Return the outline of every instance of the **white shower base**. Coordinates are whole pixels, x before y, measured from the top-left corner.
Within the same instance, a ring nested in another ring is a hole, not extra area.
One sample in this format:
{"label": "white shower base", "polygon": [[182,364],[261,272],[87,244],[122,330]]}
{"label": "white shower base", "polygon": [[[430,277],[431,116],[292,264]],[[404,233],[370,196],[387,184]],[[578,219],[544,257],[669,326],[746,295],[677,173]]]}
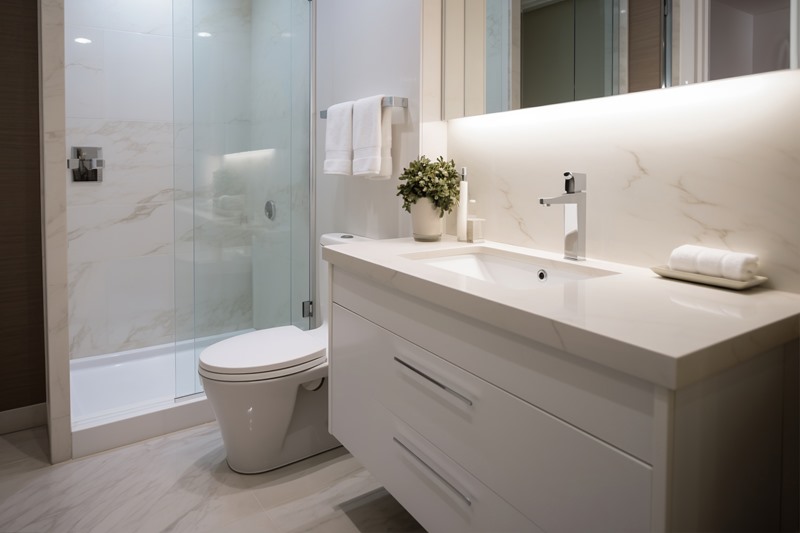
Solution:
{"label": "white shower base", "polygon": [[[199,349],[245,331],[241,331],[195,340],[161,345],[111,354],[71,360],[70,367],[73,459],[212,421],[216,418],[203,392],[176,400],[175,390],[194,390],[194,382],[198,383],[194,355],[195,346]],[[176,366],[181,369],[177,374],[182,381],[176,383]]]}

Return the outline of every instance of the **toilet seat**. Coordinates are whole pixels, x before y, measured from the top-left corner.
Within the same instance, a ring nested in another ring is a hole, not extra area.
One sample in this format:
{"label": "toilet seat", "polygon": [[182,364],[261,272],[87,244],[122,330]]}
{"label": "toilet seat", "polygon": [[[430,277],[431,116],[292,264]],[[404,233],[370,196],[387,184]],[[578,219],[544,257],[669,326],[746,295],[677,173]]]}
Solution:
{"label": "toilet seat", "polygon": [[228,374],[212,372],[204,369],[202,367],[198,369],[198,373],[205,378],[217,381],[232,382],[245,382],[262,381],[292,376],[327,364],[327,357],[323,357],[292,367],[275,371],[257,373],[237,374]]}
{"label": "toilet seat", "polygon": [[295,374],[313,368],[326,362],[326,347],[320,340],[292,325],[256,331],[236,336],[214,344],[203,350],[200,355],[198,371],[202,376],[219,381],[252,381],[279,378]]}

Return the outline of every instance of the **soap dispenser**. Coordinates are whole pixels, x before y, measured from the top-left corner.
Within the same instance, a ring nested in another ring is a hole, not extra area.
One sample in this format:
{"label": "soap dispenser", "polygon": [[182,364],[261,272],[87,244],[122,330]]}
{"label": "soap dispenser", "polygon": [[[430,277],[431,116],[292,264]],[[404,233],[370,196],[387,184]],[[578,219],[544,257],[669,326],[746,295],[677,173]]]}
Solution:
{"label": "soap dispenser", "polygon": [[462,167],[461,172],[461,179],[459,189],[459,201],[457,211],[457,240],[464,242],[468,240],[467,231],[468,205],[468,192],[467,171],[466,167]]}

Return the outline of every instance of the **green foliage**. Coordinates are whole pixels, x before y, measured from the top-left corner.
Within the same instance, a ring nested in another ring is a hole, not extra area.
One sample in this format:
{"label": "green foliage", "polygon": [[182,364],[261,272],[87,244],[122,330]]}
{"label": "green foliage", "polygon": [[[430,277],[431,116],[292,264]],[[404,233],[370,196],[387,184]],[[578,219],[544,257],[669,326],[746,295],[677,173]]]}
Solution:
{"label": "green foliage", "polygon": [[455,167],[453,160],[445,161],[441,155],[433,162],[423,155],[419,159],[412,161],[399,178],[400,182],[397,195],[403,197],[403,208],[410,213],[410,206],[420,198],[426,197],[430,199],[443,218],[445,212],[450,213],[459,199],[460,176]]}

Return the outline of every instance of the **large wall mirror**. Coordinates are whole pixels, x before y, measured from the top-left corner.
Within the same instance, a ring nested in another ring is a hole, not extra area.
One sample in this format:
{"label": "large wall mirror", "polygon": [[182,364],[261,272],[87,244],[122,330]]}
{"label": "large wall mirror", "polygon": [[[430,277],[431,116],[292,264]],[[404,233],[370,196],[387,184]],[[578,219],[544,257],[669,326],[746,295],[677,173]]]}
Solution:
{"label": "large wall mirror", "polygon": [[798,50],[799,0],[442,0],[442,90],[443,118],[448,119],[659,88],[796,67]]}

